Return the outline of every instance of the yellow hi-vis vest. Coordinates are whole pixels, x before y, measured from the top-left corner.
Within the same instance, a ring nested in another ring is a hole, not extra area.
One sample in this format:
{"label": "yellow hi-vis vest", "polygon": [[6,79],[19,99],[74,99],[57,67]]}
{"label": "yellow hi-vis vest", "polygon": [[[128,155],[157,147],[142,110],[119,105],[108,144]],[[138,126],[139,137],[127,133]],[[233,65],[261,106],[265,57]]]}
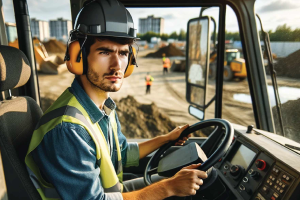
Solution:
{"label": "yellow hi-vis vest", "polygon": [[69,122],[83,126],[87,131],[95,143],[96,149],[97,164],[100,165],[100,176],[104,192],[122,192],[123,188],[122,182],[123,176],[122,164],[120,148],[117,133],[117,125],[114,111],[111,112],[110,116],[110,120],[113,130],[117,150],[118,164],[116,172],[111,160],[107,143],[104,135],[98,123],[93,123],[85,109],[80,104],[73,94],[67,89],[57,100],[44,114],[37,125],[33,134],[25,160],[30,177],[33,183],[43,200],[61,199],[53,185],[44,180],[39,169],[34,161],[31,153],[42,141],[45,134],[62,122]]}

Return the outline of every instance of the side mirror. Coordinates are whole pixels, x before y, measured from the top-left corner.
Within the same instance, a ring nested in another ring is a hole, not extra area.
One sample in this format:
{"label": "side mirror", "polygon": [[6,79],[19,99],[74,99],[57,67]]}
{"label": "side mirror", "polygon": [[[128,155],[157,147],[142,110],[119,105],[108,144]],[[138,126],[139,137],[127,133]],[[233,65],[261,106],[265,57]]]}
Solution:
{"label": "side mirror", "polygon": [[204,112],[201,110],[191,105],[190,105],[188,109],[190,115],[191,115],[200,120],[204,120]]}
{"label": "side mirror", "polygon": [[[208,74],[210,54],[210,39],[211,41],[210,26],[211,18],[206,16],[200,18],[196,18],[189,20],[187,28],[187,36],[186,59],[186,100],[191,104],[197,107],[197,108],[189,106],[189,113],[196,116],[192,114],[194,109],[199,110],[197,115],[199,119],[203,120],[205,116],[205,108],[207,107],[205,102],[206,96],[206,92],[208,80]],[[200,115],[200,111],[202,112]]]}

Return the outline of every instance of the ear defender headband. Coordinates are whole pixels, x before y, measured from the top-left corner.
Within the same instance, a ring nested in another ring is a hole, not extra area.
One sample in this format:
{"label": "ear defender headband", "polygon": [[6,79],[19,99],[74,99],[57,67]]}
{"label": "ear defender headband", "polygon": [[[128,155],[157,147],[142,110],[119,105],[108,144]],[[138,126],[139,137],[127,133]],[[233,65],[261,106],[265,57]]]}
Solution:
{"label": "ear defender headband", "polygon": [[[85,38],[76,39],[67,44],[67,47],[64,61],[66,61],[66,63],[68,70],[72,73],[76,75],[83,75],[87,73],[87,66],[88,66],[87,62],[87,58],[84,46],[85,40],[86,42],[87,37],[85,35]],[[136,66],[138,67],[136,61],[136,49],[130,45],[129,44],[129,49],[128,64],[125,71],[124,76],[124,78],[129,77],[132,73],[134,69],[135,65]],[[73,33],[70,33],[69,41],[73,34]]]}

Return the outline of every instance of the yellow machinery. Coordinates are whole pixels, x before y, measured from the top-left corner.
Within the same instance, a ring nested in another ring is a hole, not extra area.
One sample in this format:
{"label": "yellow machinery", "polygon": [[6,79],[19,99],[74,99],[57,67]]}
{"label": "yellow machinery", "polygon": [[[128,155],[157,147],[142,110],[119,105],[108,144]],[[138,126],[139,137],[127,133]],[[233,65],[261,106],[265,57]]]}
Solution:
{"label": "yellow machinery", "polygon": [[[242,57],[242,53],[237,49],[226,49],[225,52],[224,70],[223,79],[226,81],[230,81],[234,79],[235,78],[239,78],[240,80],[244,80],[247,76],[245,61]],[[217,55],[216,53],[212,53],[210,60],[209,77],[210,79],[214,79],[216,75],[216,59]]]}
{"label": "yellow machinery", "polygon": [[[41,41],[38,38],[34,37],[33,40],[34,51],[35,55],[37,70],[38,70],[44,73],[53,74],[57,74],[66,70],[67,69],[63,59],[59,56],[55,55],[49,56],[45,47]],[[18,39],[14,40],[16,41],[10,42],[9,41],[8,45],[17,48],[19,48]]]}

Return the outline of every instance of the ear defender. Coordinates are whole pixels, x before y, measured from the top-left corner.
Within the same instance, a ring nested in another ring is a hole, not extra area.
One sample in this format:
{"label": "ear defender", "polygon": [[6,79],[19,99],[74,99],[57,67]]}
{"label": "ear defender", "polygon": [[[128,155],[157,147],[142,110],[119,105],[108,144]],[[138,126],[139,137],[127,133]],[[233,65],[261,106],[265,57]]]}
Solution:
{"label": "ear defender", "polygon": [[81,75],[84,73],[83,64],[83,59],[80,59],[83,57],[82,54],[80,42],[77,40],[72,42],[71,42],[68,47],[68,49],[69,59],[66,59],[66,63],[68,70],[72,73],[76,75]]}
{"label": "ear defender", "polygon": [[138,66],[136,62],[136,49],[130,45],[129,48],[129,60],[128,65],[125,71],[124,78],[129,77],[132,73],[134,69],[135,66],[139,67]]}
{"label": "ear defender", "polygon": [[[83,38],[78,38],[78,33],[75,31],[71,31],[70,34],[69,39],[67,43],[67,47],[65,56],[64,61],[66,61],[66,63],[68,70],[72,73],[76,75],[82,75],[86,73],[87,71],[87,63],[86,54],[85,50],[84,45],[87,39],[86,35],[83,40]],[[72,41],[69,43],[70,39]]]}

